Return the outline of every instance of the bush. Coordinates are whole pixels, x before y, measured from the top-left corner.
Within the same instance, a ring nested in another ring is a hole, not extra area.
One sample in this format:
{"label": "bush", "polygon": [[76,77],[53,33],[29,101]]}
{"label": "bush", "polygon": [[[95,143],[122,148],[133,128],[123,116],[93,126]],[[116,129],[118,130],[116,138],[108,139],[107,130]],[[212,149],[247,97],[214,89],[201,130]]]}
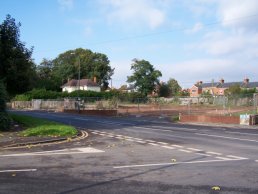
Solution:
{"label": "bush", "polygon": [[0,112],[4,112],[6,109],[6,102],[7,94],[6,90],[2,81],[0,81]]}
{"label": "bush", "polygon": [[9,129],[10,127],[11,119],[9,115],[5,112],[0,112],[0,131],[5,131]]}

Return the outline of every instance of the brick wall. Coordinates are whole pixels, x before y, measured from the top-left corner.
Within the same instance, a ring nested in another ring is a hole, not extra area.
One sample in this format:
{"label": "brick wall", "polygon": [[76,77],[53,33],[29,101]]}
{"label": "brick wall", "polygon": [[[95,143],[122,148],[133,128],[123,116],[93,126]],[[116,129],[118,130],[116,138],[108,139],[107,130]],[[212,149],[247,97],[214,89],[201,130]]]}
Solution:
{"label": "brick wall", "polygon": [[190,122],[207,123],[214,123],[231,124],[239,124],[240,122],[240,118],[236,116],[217,116],[197,115],[181,115],[180,118],[180,122]]}

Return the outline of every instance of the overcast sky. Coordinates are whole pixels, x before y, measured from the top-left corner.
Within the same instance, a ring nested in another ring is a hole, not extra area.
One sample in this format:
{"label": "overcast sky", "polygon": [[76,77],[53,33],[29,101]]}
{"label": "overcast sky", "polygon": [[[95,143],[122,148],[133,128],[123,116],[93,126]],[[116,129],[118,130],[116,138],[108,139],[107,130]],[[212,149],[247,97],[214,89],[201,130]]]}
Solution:
{"label": "overcast sky", "polygon": [[21,29],[21,40],[25,42],[27,47],[34,46],[33,58],[38,65],[43,58],[54,59],[62,52],[79,47],[106,54],[110,60],[111,66],[116,68],[113,78],[113,85],[117,87],[126,83],[127,76],[131,75],[130,66],[134,58],[148,60],[154,67],[162,72],[162,81],[166,81],[170,78],[175,78],[182,87],[189,87],[198,80],[206,82],[217,81],[221,78],[225,78],[225,82],[232,81],[240,81],[247,77],[252,81],[258,81],[258,0],[0,0],[0,23],[9,14],[22,24]]}

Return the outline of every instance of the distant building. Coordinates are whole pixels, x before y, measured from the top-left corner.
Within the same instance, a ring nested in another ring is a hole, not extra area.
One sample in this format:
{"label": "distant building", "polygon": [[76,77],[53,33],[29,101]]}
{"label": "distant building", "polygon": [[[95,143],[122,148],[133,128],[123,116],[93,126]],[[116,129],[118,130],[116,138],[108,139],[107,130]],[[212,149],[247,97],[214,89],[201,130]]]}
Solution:
{"label": "distant building", "polygon": [[76,80],[74,79],[70,80],[62,86],[61,85],[62,91],[62,92],[66,92],[70,93],[74,91],[79,90],[79,86],[80,88],[80,90],[91,91],[99,92],[101,91],[101,87],[96,83],[96,78],[94,78],[94,81],[90,80],[91,79],[86,79]]}
{"label": "distant building", "polygon": [[250,82],[248,78],[246,78],[241,82],[227,82],[226,84],[224,79],[222,79],[218,82],[204,83],[201,81],[200,81],[193,85],[190,89],[190,96],[193,97],[197,97],[201,95],[203,93],[208,93],[212,95],[223,95],[225,94],[225,90],[234,85],[239,85],[241,88],[246,89],[251,89],[256,88],[258,91],[258,82]]}

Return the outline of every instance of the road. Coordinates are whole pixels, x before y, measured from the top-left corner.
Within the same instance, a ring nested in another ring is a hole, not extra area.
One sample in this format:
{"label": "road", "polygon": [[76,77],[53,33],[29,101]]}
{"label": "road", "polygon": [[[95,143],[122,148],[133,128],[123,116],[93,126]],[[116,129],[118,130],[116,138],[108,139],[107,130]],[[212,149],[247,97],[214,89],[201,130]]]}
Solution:
{"label": "road", "polygon": [[6,150],[0,151],[0,193],[111,193],[144,193],[148,194],[167,193],[235,193],[258,193],[258,130],[236,127],[202,126],[171,123],[162,118],[146,117],[106,117],[82,116],[70,114],[47,112],[24,112],[19,113],[61,122],[79,127],[88,132],[88,138],[79,141],[33,148]]}

